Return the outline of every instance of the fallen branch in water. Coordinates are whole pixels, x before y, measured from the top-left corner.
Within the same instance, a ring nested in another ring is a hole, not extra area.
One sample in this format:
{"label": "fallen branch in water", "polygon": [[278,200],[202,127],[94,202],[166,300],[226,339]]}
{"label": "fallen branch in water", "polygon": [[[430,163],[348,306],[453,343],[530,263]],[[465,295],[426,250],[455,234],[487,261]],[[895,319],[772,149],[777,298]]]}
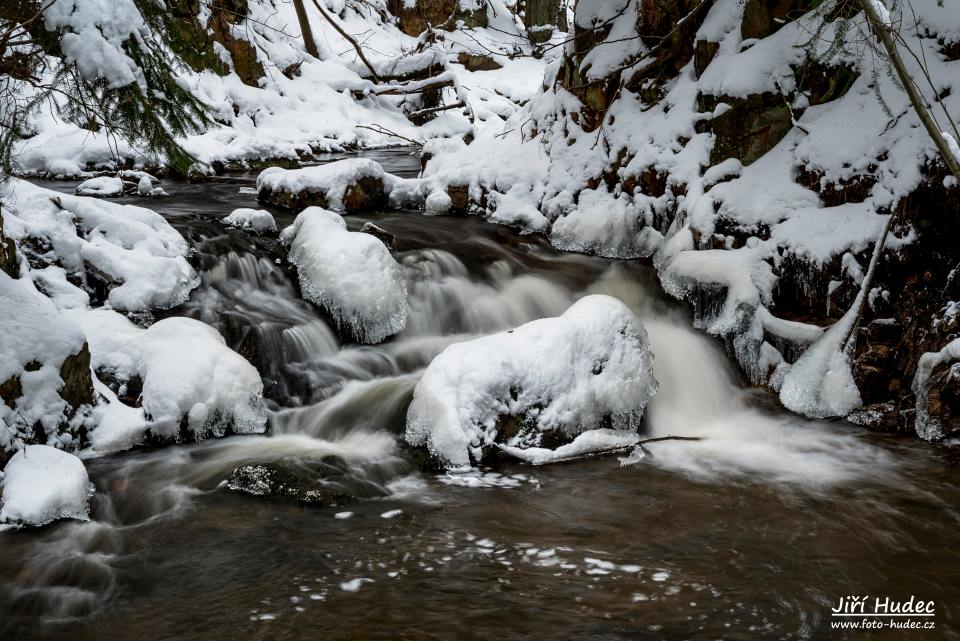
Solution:
{"label": "fallen branch in water", "polygon": [[560,458],[553,458],[541,461],[529,460],[522,458],[511,452],[503,444],[495,443],[495,446],[501,451],[512,456],[517,459],[535,466],[547,464],[563,463],[581,459],[599,456],[605,456],[625,452],[639,447],[644,453],[648,452],[643,445],[651,443],[674,440],[683,441],[701,441],[704,437],[694,436],[679,436],[669,435],[667,436],[657,437],[641,440],[635,443],[628,444],[597,450]]}
{"label": "fallen branch in water", "polygon": [[669,436],[658,437],[642,440],[635,445],[643,445],[649,443],[672,440],[691,441],[698,441],[703,440],[703,437],[693,436],[694,437],[686,436],[681,436],[667,435]]}
{"label": "fallen branch in water", "polygon": [[363,125],[357,125],[356,128],[369,130],[384,135],[398,138],[408,142],[415,146],[422,148],[424,144],[424,142],[409,138],[392,131],[380,125],[375,124],[371,126]]}

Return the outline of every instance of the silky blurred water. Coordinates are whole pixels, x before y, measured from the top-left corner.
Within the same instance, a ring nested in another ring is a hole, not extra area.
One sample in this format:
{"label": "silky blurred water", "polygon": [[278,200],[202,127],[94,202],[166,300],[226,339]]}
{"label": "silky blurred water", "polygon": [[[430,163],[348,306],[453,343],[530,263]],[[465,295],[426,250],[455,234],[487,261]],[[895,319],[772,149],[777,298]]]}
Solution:
{"label": "silky blurred water", "polygon": [[[543,240],[467,217],[426,217],[414,211],[347,217],[353,231],[370,221],[394,235],[393,253],[407,271],[412,313],[405,333],[379,346],[346,344],[323,314],[297,297],[295,282],[274,241],[223,227],[219,220],[237,206],[256,206],[252,175],[197,185],[165,183],[169,197],[143,203],[160,211],[196,248],[203,284],[174,314],[190,315],[218,328],[262,373],[271,414],[271,434],[134,452],[87,461],[96,489],[91,523],[59,523],[39,531],[0,532],[0,638],[7,639],[614,639],[958,639],[960,558],[955,541],[960,472],[942,453],[912,439],[873,435],[841,423],[810,423],[781,411],[767,393],[746,388],[715,341],[691,330],[686,311],[661,294],[654,271],[638,264],[556,252]],[[644,416],[648,435],[702,436],[702,441],[651,443],[646,457],[617,456],[539,467],[508,463],[462,476],[421,473],[402,440],[406,407],[423,367],[448,344],[556,314],[590,292],[617,296],[639,314],[651,338],[660,390]],[[240,464],[277,462],[334,475],[339,488],[357,499],[334,506],[312,507],[233,494],[222,484]],[[830,607],[847,594],[936,601],[934,630],[841,632],[830,628]],[[410,176],[417,169],[416,158],[398,150],[375,155],[389,170]],[[293,221],[289,213],[274,211],[281,226]]]}

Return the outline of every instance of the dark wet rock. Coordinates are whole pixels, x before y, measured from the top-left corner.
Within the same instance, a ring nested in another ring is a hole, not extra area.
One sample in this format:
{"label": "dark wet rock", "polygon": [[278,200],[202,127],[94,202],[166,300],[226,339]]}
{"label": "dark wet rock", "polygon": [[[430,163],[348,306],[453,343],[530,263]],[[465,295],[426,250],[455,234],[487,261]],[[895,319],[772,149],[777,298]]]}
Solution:
{"label": "dark wet rock", "polygon": [[720,95],[700,94],[697,99],[699,111],[708,115],[696,124],[698,132],[714,133],[715,139],[710,158],[711,164],[717,164],[728,158],[736,158],[747,166],[772,149],[787,133],[792,127],[792,114],[783,96],[773,91],[750,95],[744,98]]}
{"label": "dark wet rock", "polygon": [[719,49],[720,43],[706,40],[696,40],[694,47],[694,71],[697,77],[701,76],[712,61]]}
{"label": "dark wet rock", "polygon": [[452,30],[456,28],[458,22],[462,22],[464,27],[472,28],[485,27],[488,23],[486,8],[486,3],[481,3],[477,9],[465,9],[459,0],[416,0],[412,2],[405,0],[389,0],[388,7],[390,13],[397,17],[399,29],[408,35],[417,36],[426,31],[429,26]]}
{"label": "dark wet rock", "polygon": [[502,68],[500,64],[490,56],[481,54],[473,54],[465,52],[460,52],[456,61],[470,71],[483,71],[496,70]]}
{"label": "dark wet rock", "polygon": [[960,359],[953,353],[928,353],[921,360],[914,383],[916,395],[916,433],[922,438],[929,441],[938,441],[956,434],[960,431]]}
{"label": "dark wet rock", "polygon": [[214,0],[208,4],[207,9],[210,13],[205,26],[199,22],[200,4],[197,0],[169,4],[168,27],[171,33],[170,43],[175,52],[196,72],[208,69],[224,76],[231,71],[230,65],[223,61],[217,50],[217,44],[222,45],[230,55],[233,69],[245,84],[255,86],[265,72],[258,59],[256,49],[251,42],[242,37],[248,6],[247,0]]}
{"label": "dark wet rock", "polygon": [[842,204],[863,202],[870,196],[877,179],[872,173],[860,174],[836,182],[826,180],[823,172],[802,165],[797,171],[796,179],[798,183],[816,192],[827,207],[837,206]]}
{"label": "dark wet rock", "polygon": [[386,495],[385,491],[379,484],[363,479],[359,474],[351,472],[350,467],[343,459],[331,456],[319,461],[285,461],[270,463],[244,465],[235,469],[226,485],[229,490],[257,497],[288,500],[310,505],[335,505],[359,498],[369,498]]}
{"label": "dark wet rock", "polygon": [[395,235],[380,227],[371,222],[367,222],[361,227],[360,231],[372,235],[382,241],[387,247],[392,249],[394,247]]}
{"label": "dark wet rock", "polygon": [[[342,209],[347,213],[382,210],[388,205],[388,195],[385,190],[382,176],[361,176],[345,187],[342,199]],[[308,188],[297,190],[273,189],[267,185],[262,185],[258,192],[258,200],[262,203],[298,212],[312,205],[327,209],[330,205],[327,191],[322,189]]]}
{"label": "dark wet rock", "polygon": [[787,23],[800,17],[811,9],[815,3],[813,0],[746,0],[743,11],[741,26],[741,32],[743,40],[764,38],[774,33]]}
{"label": "dark wet rock", "polygon": [[0,271],[4,272],[12,278],[18,278],[20,270],[17,249],[13,239],[6,237],[3,230],[3,219],[2,210],[0,210]]}

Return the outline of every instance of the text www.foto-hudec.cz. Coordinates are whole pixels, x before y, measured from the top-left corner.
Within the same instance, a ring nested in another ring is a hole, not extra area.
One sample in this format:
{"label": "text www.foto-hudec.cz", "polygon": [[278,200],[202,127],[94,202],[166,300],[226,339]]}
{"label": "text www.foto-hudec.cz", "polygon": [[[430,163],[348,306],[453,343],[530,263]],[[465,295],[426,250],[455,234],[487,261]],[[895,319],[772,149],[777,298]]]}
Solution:
{"label": "text www.foto-hudec.cz", "polygon": [[935,629],[935,601],[918,599],[913,595],[903,601],[888,597],[874,597],[870,595],[848,595],[840,598],[836,606],[831,609],[831,627],[835,629]]}

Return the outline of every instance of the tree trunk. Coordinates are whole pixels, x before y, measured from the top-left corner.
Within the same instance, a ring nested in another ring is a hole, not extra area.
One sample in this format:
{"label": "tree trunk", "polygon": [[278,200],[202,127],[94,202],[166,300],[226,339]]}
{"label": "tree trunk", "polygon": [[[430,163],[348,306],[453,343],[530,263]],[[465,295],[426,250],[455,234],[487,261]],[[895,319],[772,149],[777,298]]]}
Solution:
{"label": "tree trunk", "polygon": [[549,40],[555,30],[567,31],[565,3],[561,0],[526,0],[525,6],[524,23],[531,41],[535,43],[543,43]]}
{"label": "tree trunk", "polygon": [[911,75],[907,69],[890,32],[890,27],[883,22],[871,0],[858,0],[861,7],[873,30],[879,38],[890,59],[892,65],[914,109],[928,133],[933,140],[950,173],[960,180],[960,161],[954,155],[945,137],[936,124],[926,106],[926,102],[913,82]]}
{"label": "tree trunk", "polygon": [[315,58],[319,58],[319,52],[316,44],[305,8],[302,0],[293,0],[294,5],[305,46],[307,53]]}

